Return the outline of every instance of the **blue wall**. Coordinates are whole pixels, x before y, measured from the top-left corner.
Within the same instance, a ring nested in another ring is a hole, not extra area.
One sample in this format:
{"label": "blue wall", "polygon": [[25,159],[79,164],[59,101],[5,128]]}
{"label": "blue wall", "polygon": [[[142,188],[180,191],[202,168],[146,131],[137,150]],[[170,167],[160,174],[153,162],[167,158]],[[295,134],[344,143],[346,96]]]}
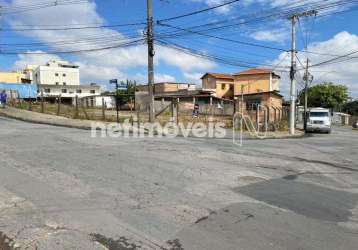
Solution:
{"label": "blue wall", "polygon": [[38,91],[37,85],[33,84],[16,84],[0,83],[0,88],[1,92],[3,90],[10,91],[10,90],[18,92],[19,98],[37,98],[37,89]]}

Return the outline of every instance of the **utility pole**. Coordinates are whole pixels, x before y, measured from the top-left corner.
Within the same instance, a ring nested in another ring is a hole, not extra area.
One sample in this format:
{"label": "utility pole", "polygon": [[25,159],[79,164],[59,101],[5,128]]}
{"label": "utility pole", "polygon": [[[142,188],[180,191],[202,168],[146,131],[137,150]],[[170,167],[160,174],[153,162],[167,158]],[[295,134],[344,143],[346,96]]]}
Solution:
{"label": "utility pole", "polygon": [[297,16],[295,15],[290,16],[292,28],[291,49],[291,61],[290,78],[291,82],[290,91],[290,106],[289,125],[289,133],[292,135],[296,134],[295,133],[295,118],[296,92],[295,72],[296,70],[296,26]]}
{"label": "utility pole", "polygon": [[309,84],[311,84],[313,80],[313,76],[309,73],[309,60],[307,57],[306,66],[306,71],[304,77],[305,84],[304,95],[304,129],[305,133],[307,129],[307,125],[308,115],[307,117],[308,111],[308,88]]}
{"label": "utility pole", "polygon": [[296,70],[296,56],[297,52],[296,47],[296,23],[299,17],[306,17],[310,16],[317,15],[317,11],[313,10],[309,11],[291,15],[289,18],[291,21],[292,28],[292,32],[291,37],[292,35],[291,48],[291,61],[290,78],[291,82],[290,93],[290,104],[289,125],[289,133],[292,135],[296,134],[295,133],[295,129],[296,107],[296,82],[295,78]]}
{"label": "utility pole", "polygon": [[149,122],[153,123],[155,119],[154,98],[154,57],[155,53],[154,48],[153,25],[153,7],[152,0],[147,0],[147,33],[148,55],[148,91],[150,99],[149,106]]}

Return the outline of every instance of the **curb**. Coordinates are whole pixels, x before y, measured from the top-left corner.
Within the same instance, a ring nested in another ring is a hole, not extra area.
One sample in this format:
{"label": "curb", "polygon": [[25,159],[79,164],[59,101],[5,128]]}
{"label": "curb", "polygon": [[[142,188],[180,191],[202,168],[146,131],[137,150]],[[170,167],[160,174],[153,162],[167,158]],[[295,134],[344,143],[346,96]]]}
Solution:
{"label": "curb", "polygon": [[[90,126],[69,124],[65,124],[53,122],[45,121],[44,120],[30,119],[25,118],[16,116],[17,115],[12,115],[5,113],[3,113],[0,109],[0,116],[17,120],[30,123],[37,124],[49,125],[59,127],[73,128],[78,129],[87,130],[91,130],[91,128]],[[71,121],[70,118],[69,121]],[[80,121],[82,120],[77,120]]]}
{"label": "curb", "polygon": [[[77,120],[69,118],[61,117],[61,120],[53,121],[46,121],[46,118],[41,119],[41,118],[35,119],[37,118],[24,118],[19,115],[15,114],[11,114],[11,112],[4,112],[0,108],[0,116],[1,116],[21,121],[36,124],[40,124],[53,126],[60,127],[71,128],[85,130],[91,130],[93,126],[86,125],[72,124],[70,123],[77,122],[92,122],[103,123],[105,126],[107,123],[99,121]],[[244,140],[262,140],[285,139],[298,139],[306,137],[310,137],[299,130],[300,134],[290,135],[271,135],[264,138],[259,138],[251,136],[245,136]],[[230,140],[234,139],[232,137],[216,138],[211,138],[213,139]],[[50,118],[51,117],[55,118],[58,116],[52,115],[46,115]],[[190,132],[189,138],[196,138]],[[180,133],[178,136],[184,138],[183,134]],[[20,110],[27,113],[32,111]],[[208,139],[208,137],[198,138],[199,139]],[[134,133],[131,130],[130,133]],[[146,135],[149,132],[145,132]],[[164,133],[162,136],[166,136]],[[17,109],[13,109],[16,111]]]}

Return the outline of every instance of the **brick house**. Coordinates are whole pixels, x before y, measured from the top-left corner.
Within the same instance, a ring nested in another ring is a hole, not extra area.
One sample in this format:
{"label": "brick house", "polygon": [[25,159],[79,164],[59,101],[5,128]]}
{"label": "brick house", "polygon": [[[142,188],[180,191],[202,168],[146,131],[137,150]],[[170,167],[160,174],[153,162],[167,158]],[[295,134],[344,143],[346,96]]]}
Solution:
{"label": "brick house", "polygon": [[[241,106],[247,114],[255,113],[258,106],[261,108],[260,116],[263,116],[263,110],[266,110],[269,122],[273,122],[282,119],[282,106],[283,96],[279,94],[280,86],[280,76],[276,74],[273,70],[256,68],[247,70],[234,74],[206,73],[202,78],[202,90],[210,92],[214,96],[226,99],[236,100],[237,106],[236,110],[240,110]],[[244,104],[240,105],[243,98]]]}
{"label": "brick house", "polygon": [[205,91],[212,93],[215,96],[219,98],[232,99],[234,99],[234,76],[229,74],[211,73],[207,73],[201,78],[202,82],[202,90]]}

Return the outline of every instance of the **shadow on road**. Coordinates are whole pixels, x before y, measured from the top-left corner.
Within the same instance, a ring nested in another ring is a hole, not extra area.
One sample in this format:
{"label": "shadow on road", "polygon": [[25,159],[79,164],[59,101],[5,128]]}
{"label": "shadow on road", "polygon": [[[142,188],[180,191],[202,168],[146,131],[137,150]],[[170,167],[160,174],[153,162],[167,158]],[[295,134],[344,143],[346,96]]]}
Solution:
{"label": "shadow on road", "polygon": [[299,182],[289,178],[284,179],[274,179],[253,184],[235,189],[235,191],[271,205],[290,210],[298,214],[317,219],[336,222],[342,222],[347,221],[352,214],[350,210],[354,208],[358,200],[358,195],[351,193],[327,188],[309,183]]}

